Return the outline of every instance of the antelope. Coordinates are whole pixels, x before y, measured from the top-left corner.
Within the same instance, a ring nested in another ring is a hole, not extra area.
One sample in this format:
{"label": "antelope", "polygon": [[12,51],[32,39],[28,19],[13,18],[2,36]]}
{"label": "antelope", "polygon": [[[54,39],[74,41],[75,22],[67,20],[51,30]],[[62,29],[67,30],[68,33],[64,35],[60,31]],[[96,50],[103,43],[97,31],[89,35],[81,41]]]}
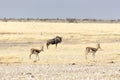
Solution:
{"label": "antelope", "polygon": [[31,60],[31,55],[34,54],[37,56],[35,57],[39,59],[39,55],[38,55],[41,51],[45,51],[43,49],[43,45],[41,48],[42,49],[39,49],[31,48],[29,57]]}
{"label": "antelope", "polygon": [[55,44],[57,48],[57,44],[62,42],[62,37],[56,36],[55,38],[51,39],[48,40],[46,44],[47,48],[47,50],[50,44],[54,45]]}
{"label": "antelope", "polygon": [[100,44],[101,43],[97,43],[97,48],[91,47],[86,47],[85,57],[87,60],[87,57],[88,53],[92,53],[93,58],[95,58],[95,53],[99,50],[97,49],[101,49]]}

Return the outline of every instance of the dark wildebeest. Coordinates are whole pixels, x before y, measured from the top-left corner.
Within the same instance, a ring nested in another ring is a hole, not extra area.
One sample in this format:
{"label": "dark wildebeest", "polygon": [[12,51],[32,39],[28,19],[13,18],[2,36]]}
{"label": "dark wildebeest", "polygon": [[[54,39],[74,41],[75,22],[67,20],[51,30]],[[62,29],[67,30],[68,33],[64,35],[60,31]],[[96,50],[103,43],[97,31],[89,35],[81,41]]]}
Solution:
{"label": "dark wildebeest", "polygon": [[51,44],[54,45],[55,44],[57,48],[57,44],[62,42],[62,37],[56,36],[55,38],[48,40],[46,44],[48,50],[48,46]]}

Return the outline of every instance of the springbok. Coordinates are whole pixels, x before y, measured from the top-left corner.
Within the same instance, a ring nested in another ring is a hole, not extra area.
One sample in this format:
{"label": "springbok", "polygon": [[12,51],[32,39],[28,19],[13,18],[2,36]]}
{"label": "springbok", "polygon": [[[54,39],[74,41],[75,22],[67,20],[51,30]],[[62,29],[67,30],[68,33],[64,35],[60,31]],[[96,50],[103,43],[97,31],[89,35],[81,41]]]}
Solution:
{"label": "springbok", "polygon": [[86,60],[87,58],[88,53],[92,53],[94,59],[95,57],[95,53],[99,50],[97,49],[101,49],[100,44],[101,43],[97,43],[97,48],[91,47],[86,47],[85,56]]}
{"label": "springbok", "polygon": [[39,59],[39,55],[38,55],[41,51],[45,51],[43,50],[44,46],[42,46],[41,49],[39,49],[31,48],[29,57],[31,60],[31,55],[34,54],[37,56],[35,57]]}

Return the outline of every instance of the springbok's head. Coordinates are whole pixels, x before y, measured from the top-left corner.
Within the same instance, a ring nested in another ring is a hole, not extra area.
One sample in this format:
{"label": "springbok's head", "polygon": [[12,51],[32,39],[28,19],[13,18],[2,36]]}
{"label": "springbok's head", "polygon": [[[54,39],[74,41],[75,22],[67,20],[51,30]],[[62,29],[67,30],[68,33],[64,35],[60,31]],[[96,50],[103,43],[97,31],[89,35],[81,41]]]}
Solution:
{"label": "springbok's head", "polygon": [[100,49],[101,49],[100,43],[97,43],[97,48]]}
{"label": "springbok's head", "polygon": [[97,48],[101,50],[102,50],[100,45],[100,41],[98,41],[97,44]]}

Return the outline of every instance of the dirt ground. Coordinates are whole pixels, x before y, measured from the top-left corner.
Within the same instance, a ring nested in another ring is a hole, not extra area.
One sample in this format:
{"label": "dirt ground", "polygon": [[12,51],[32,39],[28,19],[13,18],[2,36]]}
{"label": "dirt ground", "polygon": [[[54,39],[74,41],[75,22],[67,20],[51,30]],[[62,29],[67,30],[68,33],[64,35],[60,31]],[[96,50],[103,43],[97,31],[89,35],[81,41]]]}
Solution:
{"label": "dirt ground", "polygon": [[[120,78],[120,32],[120,24],[118,23],[53,23],[33,22],[0,22],[0,71],[0,75],[2,80],[24,80],[28,79],[37,80],[62,80],[60,79],[67,80],[119,80]],[[96,45],[98,41],[100,42],[102,50],[98,50],[96,53],[96,57],[94,58],[93,59],[91,54],[88,55],[88,59],[86,61],[85,56],[85,49],[87,46],[96,47]],[[46,47],[46,42],[47,40],[55,37],[56,36],[61,36],[63,40],[61,44],[58,44],[58,46],[56,49],[55,45],[50,45],[48,50]],[[32,54],[32,59],[29,59],[30,49],[33,48],[40,49],[43,44],[44,48],[44,52],[39,53],[40,60],[36,60],[36,56]]]}

